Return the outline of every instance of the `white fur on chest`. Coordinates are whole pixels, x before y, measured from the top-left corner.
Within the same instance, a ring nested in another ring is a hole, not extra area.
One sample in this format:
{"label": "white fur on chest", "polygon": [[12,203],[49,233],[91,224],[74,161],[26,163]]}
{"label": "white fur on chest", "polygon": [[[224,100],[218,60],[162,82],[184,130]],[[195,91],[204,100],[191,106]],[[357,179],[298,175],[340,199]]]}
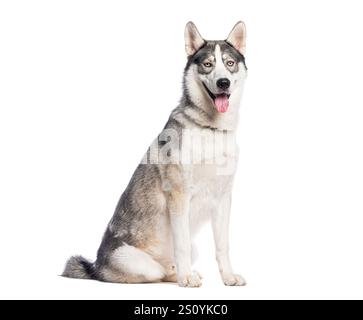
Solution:
{"label": "white fur on chest", "polygon": [[190,184],[195,186],[204,182],[210,183],[209,179],[219,181],[220,176],[227,176],[234,175],[236,168],[238,157],[238,147],[236,143],[236,138],[235,131],[219,130],[214,130],[206,128],[201,128],[196,126],[192,128],[183,130],[183,135],[181,147],[182,153],[182,162],[187,169],[192,180]]}
{"label": "white fur on chest", "polygon": [[222,131],[200,128],[194,128],[190,133],[189,141],[184,139],[182,147],[189,149],[191,153],[192,164],[186,166],[186,178],[190,194],[190,224],[192,233],[195,233],[203,223],[207,221],[214,210],[217,210],[222,198],[230,194],[238,158],[238,150],[235,139],[235,133],[230,131]]}

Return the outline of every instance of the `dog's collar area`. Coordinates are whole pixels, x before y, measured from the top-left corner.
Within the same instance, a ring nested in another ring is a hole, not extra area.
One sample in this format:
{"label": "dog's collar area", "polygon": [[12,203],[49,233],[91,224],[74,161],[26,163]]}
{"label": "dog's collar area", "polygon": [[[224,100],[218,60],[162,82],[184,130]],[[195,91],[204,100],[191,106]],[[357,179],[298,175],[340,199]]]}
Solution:
{"label": "dog's collar area", "polygon": [[204,82],[202,82],[203,85],[206,91],[210,97],[213,101],[219,96],[224,95],[226,95],[229,100],[230,94],[222,93],[223,94],[218,94],[216,95],[211,92]]}

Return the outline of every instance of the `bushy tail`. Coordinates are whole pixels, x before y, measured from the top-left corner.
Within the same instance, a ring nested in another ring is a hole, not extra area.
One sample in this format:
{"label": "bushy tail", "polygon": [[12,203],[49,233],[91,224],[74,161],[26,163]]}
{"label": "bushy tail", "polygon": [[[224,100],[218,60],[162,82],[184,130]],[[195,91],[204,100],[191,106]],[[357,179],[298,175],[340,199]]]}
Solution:
{"label": "bushy tail", "polygon": [[71,278],[86,279],[95,279],[95,271],[94,264],[89,261],[81,256],[73,256],[67,261],[64,272],[63,272],[62,276]]}

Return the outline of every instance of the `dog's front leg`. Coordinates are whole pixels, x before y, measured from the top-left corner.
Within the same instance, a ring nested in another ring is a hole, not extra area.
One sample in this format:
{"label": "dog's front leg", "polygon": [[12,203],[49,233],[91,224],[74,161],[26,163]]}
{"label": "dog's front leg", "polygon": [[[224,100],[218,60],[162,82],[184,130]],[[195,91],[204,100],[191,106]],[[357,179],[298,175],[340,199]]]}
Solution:
{"label": "dog's front leg", "polygon": [[245,281],[242,276],[233,273],[229,255],[229,222],[231,202],[231,194],[229,193],[224,196],[219,206],[215,211],[212,216],[212,223],[215,243],[216,253],[216,259],[218,263],[219,268],[222,279],[225,285],[231,286],[235,285],[240,286],[245,285]]}
{"label": "dog's front leg", "polygon": [[190,237],[189,216],[190,198],[187,194],[176,192],[171,194],[170,198],[169,209],[171,227],[173,236],[174,254],[176,263],[178,283],[183,287],[197,287],[201,286],[201,278],[199,274],[191,269],[191,242]]}

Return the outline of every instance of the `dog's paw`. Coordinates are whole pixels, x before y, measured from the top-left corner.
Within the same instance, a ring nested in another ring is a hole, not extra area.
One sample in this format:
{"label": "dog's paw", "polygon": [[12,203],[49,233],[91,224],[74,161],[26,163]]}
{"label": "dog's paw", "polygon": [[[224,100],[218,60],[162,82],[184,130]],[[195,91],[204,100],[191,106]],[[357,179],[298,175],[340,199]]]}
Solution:
{"label": "dog's paw", "polygon": [[178,282],[180,287],[200,287],[202,284],[202,279],[201,275],[197,272],[196,271],[192,271],[191,273],[180,278]]}
{"label": "dog's paw", "polygon": [[246,285],[246,281],[245,280],[241,275],[235,274],[223,274],[222,277],[223,281],[226,286],[242,286]]}

